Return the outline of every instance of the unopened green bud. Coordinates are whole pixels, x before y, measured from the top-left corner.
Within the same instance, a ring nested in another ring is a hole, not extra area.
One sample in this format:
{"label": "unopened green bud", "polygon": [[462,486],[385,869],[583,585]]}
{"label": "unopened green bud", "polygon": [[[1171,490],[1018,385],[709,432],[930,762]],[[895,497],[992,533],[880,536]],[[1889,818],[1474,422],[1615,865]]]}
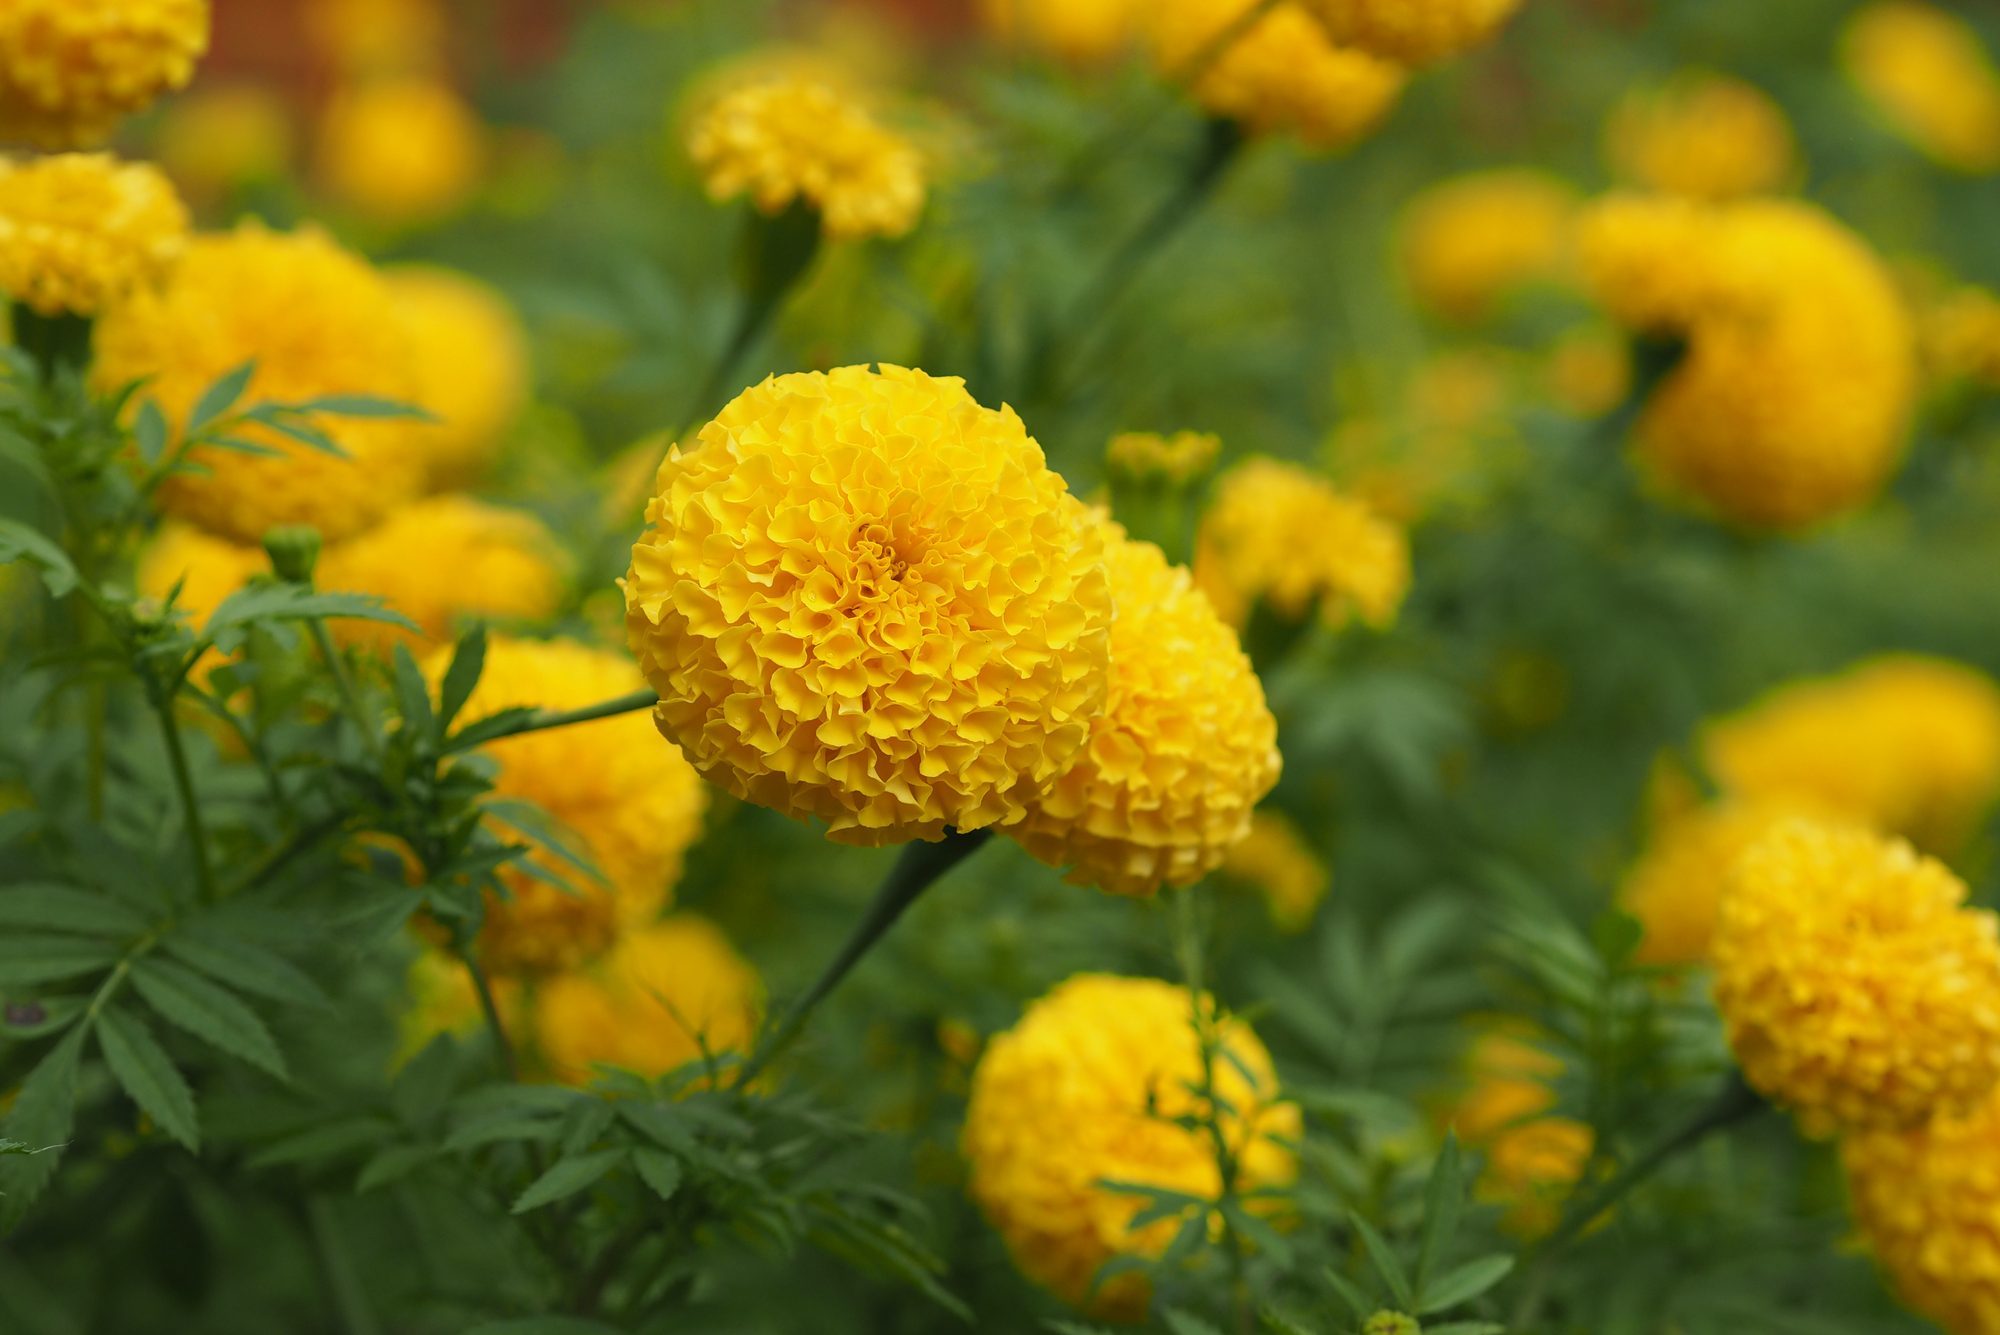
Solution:
{"label": "unopened green bud", "polygon": [[1421,1335],[1421,1328],[1417,1320],[1408,1315],[1390,1310],[1381,1310],[1368,1317],[1362,1328],[1363,1335]]}
{"label": "unopened green bud", "polygon": [[308,525],[286,525],[271,529],[265,534],[263,544],[275,572],[280,578],[292,583],[310,585],[322,545],[318,530]]}

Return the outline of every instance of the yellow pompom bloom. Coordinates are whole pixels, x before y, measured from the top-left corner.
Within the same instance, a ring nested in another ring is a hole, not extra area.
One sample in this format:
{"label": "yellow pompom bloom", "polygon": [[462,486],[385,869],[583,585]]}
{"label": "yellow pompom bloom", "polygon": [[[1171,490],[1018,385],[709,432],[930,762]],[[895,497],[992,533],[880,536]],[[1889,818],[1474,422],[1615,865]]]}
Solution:
{"label": "yellow pompom bloom", "polygon": [[1836,676],[1790,682],[1738,713],[1708,725],[1700,742],[1704,765],[1725,791],[1742,796],[1803,802],[1834,816],[1909,838],[1927,848],[1946,854],[1959,847],[2000,795],[2000,686],[1976,670],[1957,663],[1911,655],[1893,655],[1866,661]]}
{"label": "yellow pompom bloom", "polygon": [[2000,1095],[1961,1115],[1942,1115],[1915,1129],[1855,1133],[1843,1138],[1841,1149],[1852,1213],[1867,1246],[1904,1301],[1955,1335],[2000,1335],[2000,1235],[1993,1223],[2000,1214]]}
{"label": "yellow pompom bloom", "polygon": [[270,561],[261,547],[235,543],[209,534],[190,525],[170,521],[164,524],[139,552],[134,585],[141,595],[162,600],[178,583],[180,591],[176,606],[198,627],[230,595],[242,588],[255,575],[270,572]]}
{"label": "yellow pompom bloom", "polygon": [[1902,458],[1916,384],[1913,324],[1885,268],[1860,239],[1811,204],[1772,200],[1701,206],[1676,197],[1620,197],[1595,204],[1582,223],[1582,253],[1588,281],[1602,304],[1623,324],[1650,335],[1685,339],[1686,352],[1652,394],[1636,433],[1641,462],[1666,485],[1737,525],[1780,530],[1798,529],[1859,506],[1873,497]]}
{"label": "yellow pompom bloom", "polygon": [[710,1055],[747,1050],[754,1038],[763,991],[757,974],[713,923],[693,915],[679,914],[625,932],[607,954],[589,966],[547,979],[536,990],[533,1022],[541,1056],[557,1079],[574,1084],[588,1083],[594,1065],[603,1064],[653,1078]]}
{"label": "yellow pompom bloom", "polygon": [[1643,853],[1626,873],[1620,888],[1620,905],[1640,921],[1645,932],[1635,956],[1640,963],[1669,966],[1705,963],[1725,885],[1738,858],[1778,824],[1801,815],[1801,803],[1779,799],[1725,800],[1661,822]]}
{"label": "yellow pompom bloom", "polygon": [[[143,396],[157,400],[170,422],[179,426],[207,388],[226,374],[254,361],[255,370],[239,406],[265,400],[295,402],[330,394],[364,394],[408,401],[414,391],[408,349],[388,289],[371,267],[314,229],[281,234],[247,222],[232,232],[195,237],[158,291],[142,290],[103,315],[96,328],[95,380],[107,392],[144,379]],[[326,416],[317,424],[348,456],[338,458],[251,423],[235,434],[274,453],[262,457],[210,449],[197,454],[206,471],[169,477],[156,494],[162,510],[248,544],[278,524],[310,524],[333,542],[367,527],[417,493],[422,474],[411,421]]]}
{"label": "yellow pompom bloom", "polygon": [[0,140],[21,139],[46,147],[70,147],[106,139],[122,118],[143,109],[162,92],[185,86],[208,42],[209,0],[9,0],[0,6]]}
{"label": "yellow pompom bloom", "polygon": [[68,314],[92,316],[134,289],[156,281],[184,246],[189,225],[187,212],[165,176],[148,164],[122,163],[109,154],[63,154],[24,161],[0,156],[0,291],[45,316]]}
{"label": "yellow pompom bloom", "polygon": [[1982,174],[2000,170],[2000,74],[1972,26],[1945,10],[1917,0],[1885,0],[1856,10],[1841,33],[1839,56],[1846,73],[1897,131],[1933,160],[1959,171]]}
{"label": "yellow pompom bloom", "polygon": [[[1117,1256],[1158,1257],[1182,1224],[1176,1218],[1130,1227],[1144,1199],[1099,1186],[1105,1179],[1212,1197],[1221,1189],[1214,1148],[1204,1133],[1175,1126],[1172,1118],[1204,1112],[1188,1085],[1201,1081],[1200,1051],[1193,1024],[1195,1002],[1185,988],[1157,980],[1079,974],[1032,1004],[1014,1028],[991,1039],[974,1072],[961,1143],[970,1168],[969,1189],[1025,1275],[1062,1298],[1106,1317],[1137,1317],[1147,1304],[1148,1287],[1144,1277],[1127,1271],[1091,1292],[1099,1268]],[[1302,1132],[1297,1106],[1281,1102],[1268,1053],[1246,1023],[1216,1015],[1220,1052],[1212,1064],[1225,1135],[1239,1159],[1239,1191],[1284,1187],[1296,1177],[1293,1142]]]}
{"label": "yellow pompom bloom", "polygon": [[981,0],[980,13],[989,32],[1002,42],[1029,47],[1075,65],[1103,64],[1125,51],[1133,40],[1143,14],[1140,0]]}
{"label": "yellow pompom bloom", "polygon": [[293,152],[293,126],[286,102],[270,88],[244,84],[235,86],[199,87],[177,100],[161,115],[153,153],[170,178],[195,197],[212,199],[239,185],[279,178],[290,168]]}
{"label": "yellow pompom bloom", "polygon": [[1720,200],[1776,191],[1797,174],[1797,150],[1791,127],[1782,110],[1761,90],[1739,79],[1690,70],[1659,86],[1634,88],[1619,101],[1605,127],[1605,155],[1615,175],[1636,185],[1669,194]]}
{"label": "yellow pompom bloom", "polygon": [[1165,885],[1186,885],[1217,867],[1230,847],[1248,835],[1253,808],[1277,781],[1280,769],[1275,723],[1257,676],[1230,630],[1182,567],[1171,566],[1157,545],[1128,539],[1122,527],[1105,519],[1106,566],[1116,615],[1111,626],[1109,692],[1082,754],[1054,784],[1030,803],[1024,820],[1007,829],[1037,859],[1068,871],[1071,881],[1118,893],[1150,895]]}
{"label": "yellow pompom bloom", "polygon": [[1070,495],[1012,411],[982,408],[957,380],[886,365],[777,376],[741,394],[700,432],[694,448],[667,452],[624,585],[630,643],[660,699],[655,721],[707,777],[740,797],[800,817],[819,816],[838,842],[882,844],[1011,822],[1077,757],[1105,700],[1111,615],[1101,522]]}
{"label": "yellow pompom bloom", "polygon": [[532,622],[550,617],[560,605],[566,582],[566,559],[554,535],[531,513],[487,504],[458,494],[418,500],[394,512],[374,528],[324,551],[317,581],[320,588],[376,595],[419,627],[418,637],[385,622],[345,619],[328,623],[337,639],[387,654],[399,641],[418,651],[428,644],[450,639],[461,623],[473,621]]}
{"label": "yellow pompom bloom", "polygon": [[439,266],[412,264],[393,266],[384,271],[411,348],[418,404],[439,421],[418,433],[431,486],[440,490],[472,481],[489,466],[505,434],[526,403],[531,375],[526,332],[502,294],[472,277]]}
{"label": "yellow pompom bloom", "polygon": [[1335,40],[1405,64],[1415,65],[1433,62],[1490,40],[1519,6],[1521,0],[1304,0]]}
{"label": "yellow pompom bloom", "polygon": [[1108,470],[1135,480],[1164,482],[1173,485],[1185,485],[1205,474],[1213,465],[1220,453],[1220,438],[1214,434],[1180,431],[1169,436],[1151,432],[1126,432],[1113,437],[1107,445],[1105,460]]}
{"label": "yellow pompom bloom", "polygon": [[1241,628],[1259,600],[1284,619],[1301,620],[1317,605],[1320,615],[1336,625],[1352,613],[1377,629],[1392,624],[1411,577],[1406,533],[1304,467],[1264,457],[1251,457],[1222,474],[1197,536],[1194,580],[1226,622]]}
{"label": "yellow pompom bloom", "polygon": [[688,154],[701,173],[709,196],[719,202],[745,194],[762,214],[775,215],[800,200],[818,213],[825,236],[838,240],[903,236],[915,226],[926,199],[926,166],[917,146],[880,122],[858,98],[827,81],[802,78],[775,78],[741,85],[719,94],[692,122],[687,139]]}
{"label": "yellow pompom bloom", "polygon": [[324,110],[318,127],[315,164],[318,181],[332,199],[366,219],[393,226],[429,223],[450,216],[464,205],[481,179],[486,149],[484,129],[478,118],[453,89],[436,78],[416,76],[365,82],[340,91]]}
{"label": "yellow pompom bloom", "polygon": [[[501,873],[512,897],[490,905],[478,946],[482,960],[496,972],[531,972],[573,967],[603,952],[625,925],[651,921],[669,898],[687,848],[699,837],[707,790],[677,751],[659,745],[642,714],[633,713],[505,738],[480,749],[499,764],[496,792],[540,805],[604,879],[595,882],[552,854],[536,853],[535,861],[568,882],[574,894],[509,867]],[[524,640],[495,635],[489,641],[483,674],[460,719],[472,722],[513,706],[576,709],[629,693],[645,685],[635,667],[622,655],[572,642]],[[441,680],[450,657],[443,649],[428,662],[429,676]]]}
{"label": "yellow pompom bloom", "polygon": [[1296,933],[1308,927],[1332,880],[1328,868],[1294,824],[1274,809],[1255,812],[1247,835],[1228,849],[1221,863],[1223,874],[1257,890],[1264,898],[1273,923],[1282,931]]}
{"label": "yellow pompom bloom", "polygon": [[1231,119],[1253,134],[1292,134],[1307,148],[1326,152],[1348,145],[1371,131],[1399,97],[1406,76],[1400,67],[1359,50],[1334,45],[1300,5],[1284,0],[1226,45],[1217,45],[1259,0],[1158,0],[1152,11],[1150,33],[1155,62],[1162,76],[1177,81],[1192,76],[1189,94],[1210,115]]}
{"label": "yellow pompom bloom", "polygon": [[1442,318],[1465,322],[1487,317],[1505,296],[1525,286],[1555,282],[1564,276],[1569,256],[1571,228],[1578,204],[1576,192],[1559,178],[1531,169],[1498,169],[1467,174],[1428,188],[1413,201],[1400,221],[1398,253],[1404,276],[1421,307]]}
{"label": "yellow pompom bloom", "polygon": [[1712,938],[1716,1001],[1743,1075],[1759,1092],[1794,1109],[1808,1133],[1824,1134],[1837,1128],[1904,1127],[1977,1106],[2000,1081],[2000,938],[1993,913],[1964,909],[1966,887],[1948,869],[1901,842],[1861,830],[1796,820],[1781,823],[1735,860]]}
{"label": "yellow pompom bloom", "polygon": [[1563,1072],[1561,1059],[1513,1031],[1497,1030],[1480,1035],[1473,1043],[1466,1058],[1467,1083],[1449,1112],[1448,1122],[1464,1142],[1482,1153],[1486,1162],[1474,1189],[1478,1199],[1504,1207],[1503,1224],[1518,1237],[1535,1237],[1548,1232],[1560,1219],[1563,1203],[1588,1166],[1594,1147],[1594,1134],[1588,1124],[1553,1112],[1558,1100],[1552,1082]]}

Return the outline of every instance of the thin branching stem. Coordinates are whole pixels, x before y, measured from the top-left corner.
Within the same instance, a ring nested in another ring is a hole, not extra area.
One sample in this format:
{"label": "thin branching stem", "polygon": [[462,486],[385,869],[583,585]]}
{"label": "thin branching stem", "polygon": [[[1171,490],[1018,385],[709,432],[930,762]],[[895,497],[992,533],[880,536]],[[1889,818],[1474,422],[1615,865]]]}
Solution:
{"label": "thin branching stem", "polygon": [[370,756],[379,762],[382,757],[381,742],[373,720],[366,712],[349,672],[322,619],[315,617],[309,621],[309,631],[318,652],[326,664],[343,708],[360,732]]}
{"label": "thin branching stem", "polygon": [[458,948],[457,952],[473,984],[482,1013],[494,1039],[507,1079],[518,1083],[520,1076],[519,1060],[512,1041],[500,1014],[490,979],[479,962],[473,946],[467,945]]}
{"label": "thin branching stem", "polygon": [[567,710],[539,710],[521,719],[517,724],[495,732],[483,732],[455,737],[447,741],[443,749],[449,754],[508,737],[603,719],[650,708],[658,703],[658,696],[651,688],[645,688],[593,705]]}
{"label": "thin branching stem", "polygon": [[204,901],[213,902],[217,897],[217,885],[210,859],[206,831],[178,723],[174,715],[172,697],[157,688],[147,692],[159,722],[168,757],[173,781],[182,807],[199,890]]}

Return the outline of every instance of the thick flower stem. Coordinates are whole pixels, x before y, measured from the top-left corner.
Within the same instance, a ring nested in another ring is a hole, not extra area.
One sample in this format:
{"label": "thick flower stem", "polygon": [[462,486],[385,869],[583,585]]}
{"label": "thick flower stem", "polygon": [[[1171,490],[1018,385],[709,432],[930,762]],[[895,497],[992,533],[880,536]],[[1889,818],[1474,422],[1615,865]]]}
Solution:
{"label": "thick flower stem", "polygon": [[658,703],[658,695],[650,688],[644,688],[594,705],[559,711],[540,710],[522,719],[515,725],[496,732],[471,730],[447,741],[443,751],[450,754],[503,738],[597,720],[651,708]]}
{"label": "thick flower stem", "polygon": [[940,842],[912,842],[906,846],[845,943],[812,986],[789,1006],[737,1073],[734,1088],[746,1088],[795,1039],[813,1011],[931,885],[989,840],[991,829],[950,833]]}

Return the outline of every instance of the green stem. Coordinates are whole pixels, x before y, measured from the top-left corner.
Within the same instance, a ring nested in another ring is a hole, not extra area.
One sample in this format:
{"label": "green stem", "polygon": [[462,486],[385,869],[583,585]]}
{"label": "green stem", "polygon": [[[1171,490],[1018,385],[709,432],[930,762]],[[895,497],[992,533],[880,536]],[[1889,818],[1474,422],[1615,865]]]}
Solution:
{"label": "green stem", "polygon": [[174,717],[172,699],[152,689],[148,693],[159,721],[169,758],[172,775],[183,809],[199,890],[204,901],[213,902],[217,897],[217,888],[208,852],[206,832],[178,725]]}
{"label": "green stem", "polygon": [[760,337],[816,256],[822,236],[818,212],[797,203],[772,218],[752,211],[748,218],[740,245],[739,263],[744,275],[742,297],[730,335],[681,420],[688,426],[705,420],[722,406],[735,368]]}
{"label": "green stem", "polygon": [[345,829],[346,813],[332,813],[297,831],[233,884],[230,893],[231,897],[261,885],[296,858],[324,839]]}
{"label": "green stem", "polygon": [[44,381],[53,380],[59,370],[67,369],[79,372],[88,365],[90,357],[92,322],[88,317],[67,313],[50,316],[40,314],[23,304],[16,303],[12,311],[15,344],[29,355],[41,372]]}
{"label": "green stem", "polygon": [[500,732],[480,733],[474,724],[445,743],[444,753],[451,754],[504,738],[611,717],[653,707],[658,701],[657,693],[648,687],[594,705],[563,711],[539,710]]}
{"label": "green stem", "polygon": [[489,978],[477,959],[472,946],[460,946],[457,952],[474,986],[481,1010],[499,1051],[504,1069],[509,1081],[518,1083],[520,1079],[518,1058],[499,1011]]}
{"label": "green stem", "polygon": [[796,1038],[811,1014],[852,969],[869,952],[922,893],[991,838],[990,828],[965,833],[949,832],[942,841],[908,843],[843,946],[812,986],[792,1003],[738,1071],[733,1088],[746,1089]]}
{"label": "green stem", "polygon": [[318,652],[326,664],[344,710],[360,731],[370,756],[378,761],[382,758],[381,744],[373,719],[366,714],[347,668],[322,619],[314,618],[309,621],[310,634]]}
{"label": "green stem", "polygon": [[[1205,949],[1195,886],[1167,891],[1175,897],[1174,910],[1175,948],[1184,983],[1190,995],[1190,1019],[1197,1041],[1200,1066],[1198,1093],[1201,1115],[1218,1170],[1218,1204],[1234,1204],[1240,1165],[1223,1126],[1220,1101],[1215,1084],[1215,1063],[1220,1043],[1212,1006],[1205,997]],[[1249,1335],[1255,1325],[1247,1278],[1247,1255],[1244,1241],[1226,1210],[1219,1210],[1223,1245],[1228,1264],[1233,1324],[1239,1335]]]}

